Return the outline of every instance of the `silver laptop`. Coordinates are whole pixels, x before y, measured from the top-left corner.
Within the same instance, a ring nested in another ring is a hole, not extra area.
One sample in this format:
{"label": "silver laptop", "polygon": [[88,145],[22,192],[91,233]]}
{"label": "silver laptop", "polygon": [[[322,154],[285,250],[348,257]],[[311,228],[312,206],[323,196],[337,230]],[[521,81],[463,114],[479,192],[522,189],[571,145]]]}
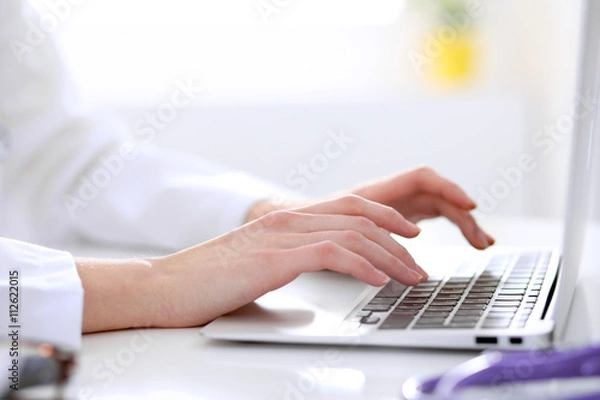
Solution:
{"label": "silver laptop", "polygon": [[[382,288],[371,287],[342,274],[326,272],[304,274],[286,287],[265,295],[249,305],[219,318],[202,328],[201,333],[208,338],[227,340],[267,342],[453,348],[532,348],[547,347],[563,334],[576,283],[585,232],[591,171],[591,158],[595,114],[588,113],[574,128],[562,252],[550,249],[532,249],[520,250],[499,248],[478,253],[462,248],[430,248],[413,255],[430,274],[429,280],[412,288],[391,280]],[[578,93],[584,93],[591,89],[596,100],[600,84],[600,25],[591,21],[600,21],[600,0],[588,0],[583,3]]]}

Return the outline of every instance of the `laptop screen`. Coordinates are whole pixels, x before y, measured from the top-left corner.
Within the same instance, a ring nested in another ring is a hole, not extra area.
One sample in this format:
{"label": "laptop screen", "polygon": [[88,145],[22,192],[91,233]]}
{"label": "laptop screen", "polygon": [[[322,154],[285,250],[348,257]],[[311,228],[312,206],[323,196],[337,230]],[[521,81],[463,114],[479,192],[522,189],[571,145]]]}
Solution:
{"label": "laptop screen", "polygon": [[584,244],[590,205],[592,166],[592,159],[594,143],[597,139],[600,122],[597,118],[600,82],[600,23],[600,1],[592,0],[584,0],[582,9],[578,74],[577,89],[576,96],[584,96],[592,100],[596,110],[592,112],[584,112],[582,102],[577,102],[575,113],[582,117],[573,121],[573,130],[565,227],[563,242],[563,257],[557,289],[556,318],[557,325],[556,338],[561,339],[564,333],[569,310],[575,287]]}

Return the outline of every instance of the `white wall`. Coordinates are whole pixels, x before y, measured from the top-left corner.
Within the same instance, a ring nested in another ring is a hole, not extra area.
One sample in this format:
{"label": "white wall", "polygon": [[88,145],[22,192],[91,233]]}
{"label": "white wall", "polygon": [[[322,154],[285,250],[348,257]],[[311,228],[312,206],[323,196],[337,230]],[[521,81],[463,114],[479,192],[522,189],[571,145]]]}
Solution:
{"label": "white wall", "polygon": [[[197,106],[185,110],[162,131],[157,131],[157,144],[193,152],[216,161],[249,171],[291,189],[300,189],[309,195],[319,195],[349,187],[363,181],[390,174],[422,164],[429,165],[463,185],[473,196],[486,202],[486,212],[523,213],[523,188],[528,176],[505,178],[503,174],[511,174],[522,151],[521,140],[524,128],[523,105],[519,98],[482,95],[459,99],[417,97],[391,98],[376,101],[269,105],[217,106],[203,105],[200,97],[196,102]],[[331,132],[351,138],[345,146],[334,146],[334,156],[323,161],[323,155],[328,153],[327,142],[331,141]],[[133,129],[140,127],[149,128],[148,124],[137,125],[147,110],[124,110],[122,114]],[[498,182],[508,180],[515,184],[504,191],[498,190]],[[302,165],[308,165],[309,173],[302,172]]]}
{"label": "white wall", "polygon": [[560,116],[571,113],[577,45],[578,7],[570,0],[484,0],[485,13],[474,22],[482,49],[477,82],[458,91],[432,92],[408,62],[407,52],[415,48],[415,34],[423,24],[419,13],[397,1],[350,2],[328,1],[294,1],[266,23],[255,10],[255,2],[229,0],[220,2],[183,0],[158,2],[108,0],[101,2],[83,2],[57,30],[68,61],[86,101],[117,111],[132,127],[145,112],[154,111],[173,93],[175,79],[191,78],[206,90],[160,134],[159,144],[185,149],[286,184],[285,175],[317,154],[327,140],[326,129],[343,129],[358,138],[356,143],[305,189],[309,194],[322,194],[377,175],[390,173],[417,164],[429,164],[464,185],[473,196],[502,187],[507,170],[512,170],[523,153],[531,154],[537,166],[492,210],[501,214],[551,216],[562,213],[569,140],[563,140],[545,155],[536,139],[545,126],[556,124]]}

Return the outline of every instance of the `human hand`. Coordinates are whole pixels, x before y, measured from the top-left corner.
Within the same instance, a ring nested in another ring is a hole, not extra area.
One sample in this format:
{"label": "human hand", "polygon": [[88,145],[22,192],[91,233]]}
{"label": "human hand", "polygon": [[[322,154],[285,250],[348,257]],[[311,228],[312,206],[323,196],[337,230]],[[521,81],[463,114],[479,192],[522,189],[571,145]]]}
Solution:
{"label": "human hand", "polygon": [[426,219],[442,216],[447,218],[459,227],[461,231],[470,244],[479,249],[484,249],[493,244],[495,240],[482,230],[470,213],[477,205],[464,192],[460,187],[451,181],[441,176],[431,169],[426,167],[421,167],[368,183],[354,188],[349,192],[370,200],[392,207],[413,223]]}
{"label": "human hand", "polygon": [[[494,239],[480,228],[470,213],[477,206],[464,192],[459,186],[426,167],[420,167],[391,176],[367,183],[336,195],[354,194],[369,200],[392,207],[413,223],[426,219],[442,216],[447,218],[459,227],[466,239],[476,248],[485,249],[494,243]],[[293,200],[287,203],[265,200],[257,203],[253,206],[248,214],[248,221],[252,220],[271,211],[298,207],[301,203]]]}
{"label": "human hand", "polygon": [[414,285],[426,279],[427,275],[404,248],[391,237],[390,232],[407,237],[415,237],[421,231],[393,208],[351,195],[290,210],[270,213],[231,232],[210,241],[166,257],[152,260],[153,268],[162,276],[161,299],[162,308],[152,326],[174,327],[197,326],[251,302],[264,294],[283,286],[305,272],[327,269],[351,275],[371,285],[380,286],[386,282],[388,276],[404,284]]}

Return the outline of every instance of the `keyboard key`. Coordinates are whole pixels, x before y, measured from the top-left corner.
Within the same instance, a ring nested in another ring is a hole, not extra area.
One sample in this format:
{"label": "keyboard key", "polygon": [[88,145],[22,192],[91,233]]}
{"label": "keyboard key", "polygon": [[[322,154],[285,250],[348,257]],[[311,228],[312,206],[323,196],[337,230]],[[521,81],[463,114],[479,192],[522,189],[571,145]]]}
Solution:
{"label": "keyboard key", "polygon": [[409,293],[422,293],[429,294],[433,293],[436,289],[435,287],[413,287],[410,291]]}
{"label": "keyboard key", "polygon": [[430,306],[454,306],[458,303],[458,299],[452,300],[441,300],[435,299],[431,302]]}
{"label": "keyboard key", "polygon": [[396,308],[411,308],[418,309],[422,308],[425,304],[425,302],[414,302],[410,301],[412,302],[402,302],[397,305]]}
{"label": "keyboard key", "polygon": [[526,285],[529,283],[530,279],[528,278],[518,278],[510,277],[506,280],[506,284],[522,284]]}
{"label": "keyboard key", "polygon": [[534,284],[531,284],[531,289],[534,290],[540,291],[542,286],[541,282],[540,284],[536,283],[532,283]]}
{"label": "keyboard key", "polygon": [[443,287],[443,288],[452,289],[463,289],[463,290],[469,285],[466,283],[446,283]]}
{"label": "keyboard key", "polygon": [[421,310],[407,309],[394,309],[390,315],[402,315],[404,314],[409,315],[413,315],[413,316],[417,315],[420,311]]}
{"label": "keyboard key", "polygon": [[388,304],[367,304],[361,309],[364,311],[368,311],[385,312],[390,310],[392,306]]}
{"label": "keyboard key", "polygon": [[370,316],[363,317],[360,321],[362,324],[366,324],[370,325],[378,323],[381,319],[380,317],[374,315],[370,315]]}
{"label": "keyboard key", "polygon": [[443,287],[440,291],[438,295],[455,294],[461,294],[464,292],[464,288],[449,288]]}
{"label": "keyboard key", "polygon": [[467,299],[478,299],[484,298],[488,299],[492,297],[494,295],[490,293],[470,293],[467,295]]}
{"label": "keyboard key", "polygon": [[494,307],[520,307],[518,306],[522,303],[519,301],[499,301],[497,300],[492,303],[493,308]]}
{"label": "keyboard key", "polygon": [[504,302],[513,302],[517,301],[519,302],[522,300],[523,296],[519,295],[498,295],[495,299],[495,301]]}
{"label": "keyboard key", "polygon": [[528,285],[528,283],[505,283],[502,287],[502,289],[508,289],[523,290],[527,289]]}
{"label": "keyboard key", "polygon": [[366,317],[372,314],[372,312],[370,311],[358,311],[355,315],[356,318],[361,318]]}
{"label": "keyboard key", "polygon": [[483,310],[468,310],[460,309],[456,311],[455,316],[474,316],[478,317],[482,315],[483,314]]}
{"label": "keyboard key", "polygon": [[452,318],[452,322],[476,322],[481,318],[478,316],[456,316]]}
{"label": "keyboard key", "polygon": [[429,299],[428,297],[404,297],[400,302],[400,304],[406,303],[421,304],[427,303]]}
{"label": "keyboard key", "polygon": [[438,294],[435,298],[435,300],[459,300],[462,296],[459,294]]}
{"label": "keyboard key", "polygon": [[490,311],[490,313],[495,313],[499,312],[506,313],[516,313],[518,309],[518,307],[500,307],[493,305]]}
{"label": "keyboard key", "polygon": [[444,328],[467,329],[474,328],[478,322],[474,321],[469,321],[455,322],[453,321],[448,324],[443,326],[445,327]]}
{"label": "keyboard key", "polygon": [[410,324],[414,317],[412,314],[401,314],[390,314],[383,323],[380,327],[380,329],[405,329]]}
{"label": "keyboard key", "polygon": [[447,284],[457,283],[468,284],[471,280],[471,278],[464,278],[454,277],[450,277],[447,282]]}
{"label": "keyboard key", "polygon": [[503,271],[495,272],[489,271],[485,271],[480,275],[481,279],[500,280],[504,274],[504,272]]}
{"label": "keyboard key", "polygon": [[460,307],[459,310],[483,310],[488,306],[485,304],[467,304],[463,303]]}
{"label": "keyboard key", "polygon": [[432,328],[434,328],[443,327],[445,319],[446,318],[425,318],[421,317],[416,323],[414,326],[415,329]]}
{"label": "keyboard key", "polygon": [[499,312],[490,310],[490,311],[487,315],[486,319],[512,319],[515,313],[513,312]]}
{"label": "keyboard key", "polygon": [[532,274],[528,272],[516,272],[510,274],[509,278],[528,279],[532,277]]}
{"label": "keyboard key", "polygon": [[492,286],[473,286],[475,287],[471,288],[470,293],[493,293],[496,291],[496,287]]}
{"label": "keyboard key", "polygon": [[450,313],[450,311],[435,311],[425,310],[423,314],[422,313],[422,318],[437,317],[447,317]]}
{"label": "keyboard key", "polygon": [[382,304],[391,305],[395,303],[396,301],[396,299],[392,298],[382,298],[376,297],[372,299],[368,304]]}
{"label": "keyboard key", "polygon": [[394,297],[399,298],[403,294],[407,287],[407,286],[400,283],[394,280],[391,280],[378,292],[376,297]]}
{"label": "keyboard key", "polygon": [[485,320],[482,325],[482,328],[506,328],[510,326],[511,320],[509,319],[498,319],[494,320]]}
{"label": "keyboard key", "polygon": [[411,291],[407,293],[405,297],[427,297],[431,296],[431,292],[427,291],[415,291],[411,290]]}
{"label": "keyboard key", "polygon": [[487,277],[482,277],[480,276],[475,283],[474,286],[484,286],[488,285],[493,286],[497,286],[500,282],[501,280],[497,278]]}
{"label": "keyboard key", "polygon": [[501,289],[499,293],[499,295],[525,295],[525,289]]}
{"label": "keyboard key", "polygon": [[436,287],[440,284],[440,280],[432,280],[430,277],[430,279],[424,282],[418,284],[417,287]]}
{"label": "keyboard key", "polygon": [[462,304],[487,304],[491,301],[490,300],[489,298],[471,298],[467,297],[463,302]]}
{"label": "keyboard key", "polygon": [[454,308],[454,306],[450,305],[439,305],[441,306],[435,305],[430,305],[427,309],[427,310],[432,311],[452,311]]}

